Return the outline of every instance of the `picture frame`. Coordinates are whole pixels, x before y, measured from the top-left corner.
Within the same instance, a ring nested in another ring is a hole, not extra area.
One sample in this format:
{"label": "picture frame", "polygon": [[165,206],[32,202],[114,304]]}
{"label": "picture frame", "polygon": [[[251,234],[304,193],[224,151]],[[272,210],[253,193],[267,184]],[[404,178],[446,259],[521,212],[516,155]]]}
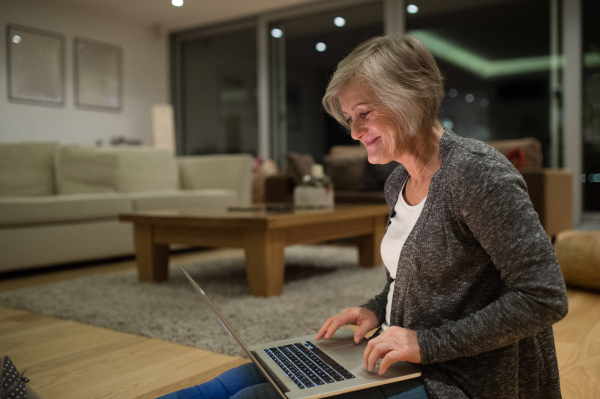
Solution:
{"label": "picture frame", "polygon": [[75,101],[76,107],[84,109],[119,112],[123,106],[123,59],[122,50],[120,46],[82,38],[74,38],[74,79]]}
{"label": "picture frame", "polygon": [[60,34],[13,24],[9,24],[6,31],[8,100],[11,102],[56,107],[62,107],[65,103],[65,36]]}

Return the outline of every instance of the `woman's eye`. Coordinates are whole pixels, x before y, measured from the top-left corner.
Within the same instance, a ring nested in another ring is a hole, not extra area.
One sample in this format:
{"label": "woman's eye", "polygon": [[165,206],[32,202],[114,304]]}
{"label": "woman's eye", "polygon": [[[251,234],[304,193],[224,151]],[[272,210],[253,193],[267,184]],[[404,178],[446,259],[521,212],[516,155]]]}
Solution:
{"label": "woman's eye", "polygon": [[365,118],[371,111],[367,111],[362,113],[361,112],[361,117]]}

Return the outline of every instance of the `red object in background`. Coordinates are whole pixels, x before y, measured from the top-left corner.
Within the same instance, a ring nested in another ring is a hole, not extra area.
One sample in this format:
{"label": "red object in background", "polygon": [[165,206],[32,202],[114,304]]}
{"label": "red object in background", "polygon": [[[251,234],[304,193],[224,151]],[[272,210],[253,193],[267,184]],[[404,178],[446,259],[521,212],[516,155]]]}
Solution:
{"label": "red object in background", "polygon": [[264,161],[262,158],[263,157],[257,156],[259,157],[254,158],[253,163],[252,177],[255,178],[259,175],[261,167]]}
{"label": "red object in background", "polygon": [[526,167],[526,155],[524,151],[522,149],[518,148],[514,148],[509,151],[506,155],[506,156],[513,165],[517,168],[522,168]]}

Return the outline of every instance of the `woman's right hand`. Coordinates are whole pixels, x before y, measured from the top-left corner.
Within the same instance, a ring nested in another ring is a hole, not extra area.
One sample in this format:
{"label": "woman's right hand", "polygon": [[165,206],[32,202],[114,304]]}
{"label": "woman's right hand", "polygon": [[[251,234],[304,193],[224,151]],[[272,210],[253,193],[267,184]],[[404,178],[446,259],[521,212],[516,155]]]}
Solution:
{"label": "woman's right hand", "polygon": [[359,327],[355,333],[354,338],[355,342],[358,343],[364,338],[367,333],[379,325],[377,318],[371,310],[363,307],[356,307],[347,309],[340,313],[327,319],[327,320],[321,328],[316,336],[316,340],[320,340],[324,337],[327,339],[331,338],[338,329],[342,326],[350,324],[356,325]]}

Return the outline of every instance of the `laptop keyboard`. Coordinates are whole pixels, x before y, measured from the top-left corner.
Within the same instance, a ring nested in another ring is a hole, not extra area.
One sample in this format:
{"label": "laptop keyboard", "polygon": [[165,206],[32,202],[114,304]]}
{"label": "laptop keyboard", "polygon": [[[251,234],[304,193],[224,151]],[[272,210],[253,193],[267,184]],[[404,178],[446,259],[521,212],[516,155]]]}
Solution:
{"label": "laptop keyboard", "polygon": [[298,343],[280,346],[264,349],[265,353],[290,377],[297,386],[301,389],[327,384],[354,378],[355,376],[310,342],[306,341],[305,343]]}

